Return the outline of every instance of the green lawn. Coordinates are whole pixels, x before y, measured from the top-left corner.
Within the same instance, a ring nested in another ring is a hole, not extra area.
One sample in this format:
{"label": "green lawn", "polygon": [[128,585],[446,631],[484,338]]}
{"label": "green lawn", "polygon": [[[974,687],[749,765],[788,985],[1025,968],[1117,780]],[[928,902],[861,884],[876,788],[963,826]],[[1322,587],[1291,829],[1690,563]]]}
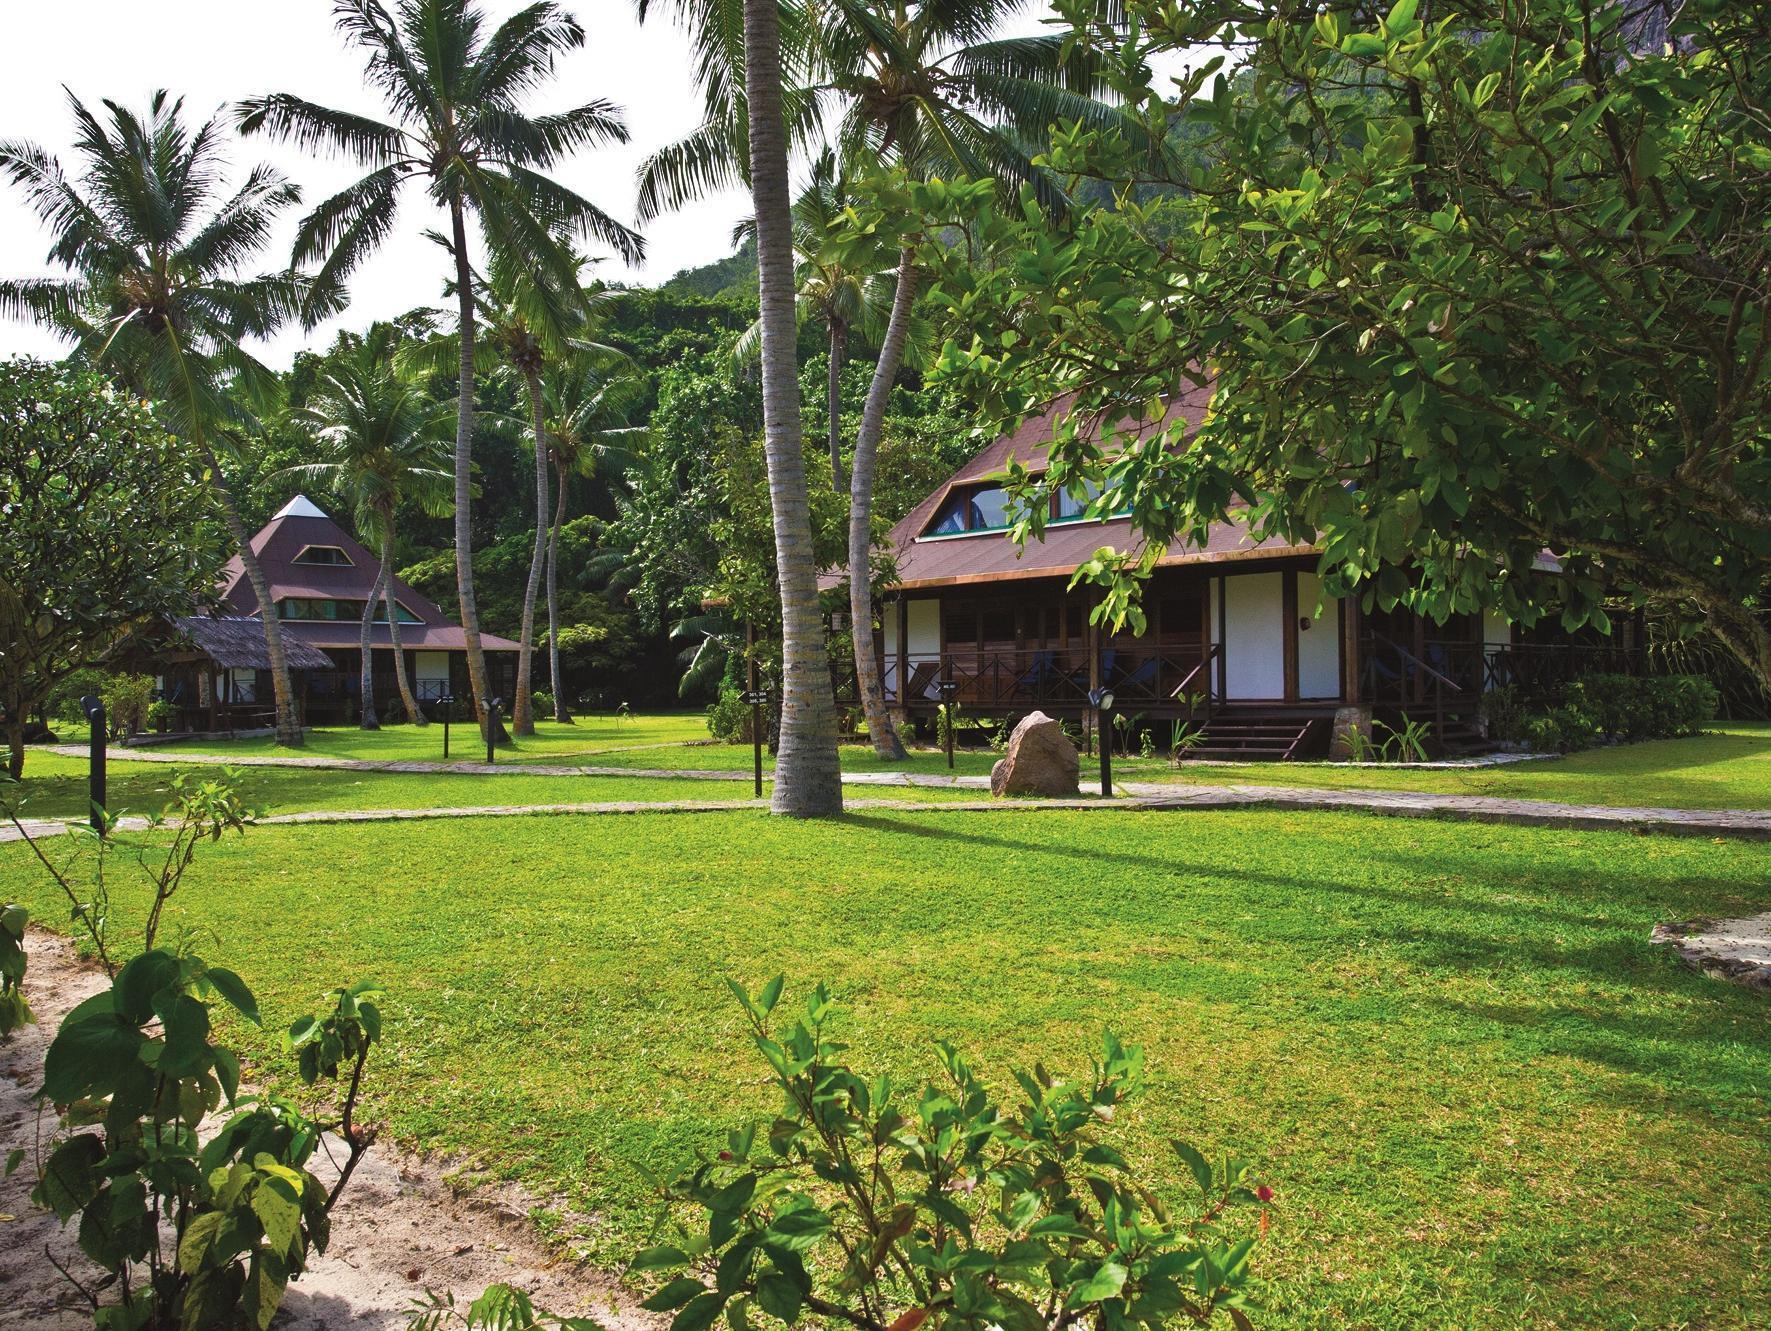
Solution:
{"label": "green lawn", "polygon": [[1610,746],[1549,760],[1473,770],[1411,770],[1352,765],[1255,764],[1180,766],[1136,762],[1116,764],[1115,774],[1129,780],[1158,780],[1194,784],[1254,784],[1398,790],[1537,799],[1611,806],[1762,809],[1771,807],[1771,724],[1726,723],[1699,737]]}
{"label": "green lawn", "polygon": [[[536,733],[498,751],[498,760],[545,763],[585,761],[606,751],[662,744],[680,744],[708,739],[705,717],[701,711],[636,715],[630,719],[603,715],[581,717],[568,726],[539,720]],[[180,740],[157,746],[161,751],[273,756],[304,755],[387,761],[442,760],[443,728],[438,722],[423,728],[400,724],[367,733],[354,727],[320,727],[309,730],[303,750],[280,749],[270,737],[229,740]],[[485,753],[475,728],[458,720],[451,728],[451,758],[460,762]]]}
{"label": "green lawn", "polygon": [[[773,1110],[721,977],[830,979],[857,1061],[911,1075],[930,1071],[929,1041],[951,1035],[1005,1085],[1011,1061],[1080,1068],[1105,1024],[1149,1047],[1152,1089],[1125,1122],[1132,1153],[1174,1177],[1166,1136],[1249,1155],[1277,1194],[1271,1240],[1256,1253],[1269,1307],[1259,1324],[1278,1328],[1751,1327],[1771,1302],[1771,1033],[1763,995],[1697,976],[1645,941],[1654,921],[1771,909],[1771,849],[1732,842],[1275,812],[953,814],[929,810],[801,825],[747,813],[688,818],[454,820],[431,824],[260,829],[207,850],[168,919],[219,934],[207,953],[246,975],[274,1024],[310,1005],[328,984],[373,973],[389,986],[390,1047],[373,1072],[375,1108],[399,1138],[517,1179],[577,1210],[588,1251],[610,1262],[643,1241],[650,1214],[640,1168],[674,1169],[739,1115]],[[19,846],[0,846],[0,895],[24,898],[42,920],[66,918]],[[133,927],[141,902],[120,897],[117,928]]]}
{"label": "green lawn", "polygon": [[[425,808],[618,801],[723,800],[750,798],[754,789],[749,781],[698,781],[590,776],[473,775],[449,773],[413,774],[270,767],[238,768],[241,794],[250,803],[271,813],[317,810]],[[20,787],[0,786],[0,801],[17,806],[22,818],[83,817],[88,807],[86,760],[33,750]],[[172,779],[181,769],[200,779],[215,779],[223,770],[210,764],[182,769],[173,764],[117,761],[108,764],[108,805],[114,813],[158,813],[173,796]]]}

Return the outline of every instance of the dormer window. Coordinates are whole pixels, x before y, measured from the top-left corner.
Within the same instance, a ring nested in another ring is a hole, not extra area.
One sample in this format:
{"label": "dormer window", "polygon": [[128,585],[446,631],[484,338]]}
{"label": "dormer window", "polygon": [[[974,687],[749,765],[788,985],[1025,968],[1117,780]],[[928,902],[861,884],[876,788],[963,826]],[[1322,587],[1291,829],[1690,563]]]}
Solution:
{"label": "dormer window", "polygon": [[[928,537],[1008,530],[1012,523],[1012,502],[1005,488],[988,484],[974,484],[955,487],[924,534]],[[1100,494],[1100,486],[1092,481],[1082,482],[1079,495],[1073,495],[1066,490],[1052,495],[1049,500],[1048,522],[1081,521],[1087,508]]]}
{"label": "dormer window", "polygon": [[292,563],[297,564],[332,566],[352,566],[353,562],[342,548],[330,545],[309,545],[304,547],[294,556]]}

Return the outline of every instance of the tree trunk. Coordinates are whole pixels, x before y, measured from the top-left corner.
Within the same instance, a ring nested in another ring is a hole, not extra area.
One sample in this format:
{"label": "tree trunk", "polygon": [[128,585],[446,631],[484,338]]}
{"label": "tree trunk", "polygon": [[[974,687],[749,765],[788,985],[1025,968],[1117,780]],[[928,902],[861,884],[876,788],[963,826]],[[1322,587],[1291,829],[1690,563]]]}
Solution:
{"label": "tree trunk", "polygon": [[804,461],[797,374],[794,270],[785,128],[782,112],[778,0],[744,0],[745,69],[753,199],[756,219],[765,443],[782,614],[783,677],[781,738],[771,805],[774,813],[808,817],[840,813],[842,806],[841,776],[836,743],[834,704],[818,599]]}
{"label": "tree trunk", "polygon": [[568,474],[564,466],[558,468],[558,491],[554,508],[547,553],[546,590],[549,632],[549,680],[553,701],[554,720],[562,725],[571,722],[561,678],[558,638],[557,575],[558,543],[567,500]]}
{"label": "tree trunk", "polygon": [[270,666],[276,715],[276,741],[279,746],[300,747],[303,742],[301,723],[297,710],[278,617],[262,567],[250,544],[250,539],[216,457],[205,441],[197,441],[210,474],[211,483],[221,501],[225,522],[234,541],[248,582],[258,603]]}
{"label": "tree trunk", "polygon": [[827,389],[828,429],[828,445],[834,489],[839,495],[845,487],[841,455],[840,408],[840,376],[847,339],[847,329],[841,320],[832,318],[828,326],[829,349],[829,363]]}
{"label": "tree trunk", "polygon": [[522,611],[515,698],[512,710],[514,732],[521,737],[535,734],[532,681],[535,610],[546,554],[550,524],[549,503],[549,453],[544,426],[542,387],[539,375],[530,368],[523,372],[533,418],[535,461],[535,534]]}
{"label": "tree trunk", "polygon": [[390,632],[390,643],[393,656],[395,678],[407,722],[419,728],[429,723],[416,699],[405,667],[392,568],[395,544],[394,517],[389,513],[385,518],[382,557],[384,573],[384,597]]}
{"label": "tree trunk", "polygon": [[6,729],[6,734],[8,749],[7,774],[13,780],[22,780],[25,756],[25,720],[21,717],[8,722]]}
{"label": "tree trunk", "polygon": [[373,615],[377,603],[382,600],[390,575],[385,558],[380,564],[377,577],[365,602],[360,628],[359,711],[358,729],[371,731],[380,729],[373,696]]}
{"label": "tree trunk", "polygon": [[490,700],[485,656],[482,645],[474,586],[471,535],[472,477],[472,441],[475,379],[474,362],[475,321],[471,266],[469,261],[463,204],[458,194],[450,199],[459,315],[459,362],[458,417],[454,459],[454,500],[455,556],[461,621],[473,703],[482,735],[487,733]]}
{"label": "tree trunk", "polygon": [[873,485],[886,405],[903,356],[916,290],[915,252],[906,246],[901,253],[892,309],[860,423],[854,453],[851,486],[849,561],[851,628],[858,692],[876,757],[889,761],[903,761],[907,755],[887,713],[875,649],[870,568]]}

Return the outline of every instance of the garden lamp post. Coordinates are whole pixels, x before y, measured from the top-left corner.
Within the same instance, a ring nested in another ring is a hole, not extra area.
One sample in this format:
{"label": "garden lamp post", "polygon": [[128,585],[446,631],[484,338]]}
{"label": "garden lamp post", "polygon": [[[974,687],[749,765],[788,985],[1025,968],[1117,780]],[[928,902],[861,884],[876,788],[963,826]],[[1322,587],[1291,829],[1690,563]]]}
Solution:
{"label": "garden lamp post", "polygon": [[499,716],[502,705],[502,698],[495,697],[489,701],[486,734],[486,761],[489,766],[495,763],[495,745],[499,724]]}
{"label": "garden lamp post", "polygon": [[1112,741],[1110,725],[1111,713],[1115,698],[1111,689],[1103,687],[1090,690],[1089,699],[1097,714],[1097,728],[1100,733],[1101,796],[1109,799],[1112,793],[1111,780],[1111,757]]}
{"label": "garden lamp post", "polygon": [[89,815],[92,829],[102,835],[105,829],[105,810],[107,806],[106,781],[106,715],[103,703],[97,696],[86,695],[81,698],[81,708],[90,725],[89,750]]}
{"label": "garden lamp post", "polygon": [[951,678],[943,678],[937,682],[937,688],[943,709],[947,766],[951,772],[954,767],[954,742],[955,718],[953,709],[959,686],[957,682]]}
{"label": "garden lamp post", "polygon": [[452,718],[452,707],[454,699],[452,693],[445,692],[437,698],[443,708],[443,756],[446,761],[450,754],[450,725]]}

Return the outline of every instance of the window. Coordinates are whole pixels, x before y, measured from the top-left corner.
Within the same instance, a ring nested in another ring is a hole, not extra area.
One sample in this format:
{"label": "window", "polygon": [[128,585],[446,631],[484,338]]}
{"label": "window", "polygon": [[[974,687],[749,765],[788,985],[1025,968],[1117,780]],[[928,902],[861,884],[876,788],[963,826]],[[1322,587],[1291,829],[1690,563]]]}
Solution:
{"label": "window", "polygon": [[[420,617],[396,600],[397,613],[401,624],[419,625],[424,622]],[[375,616],[372,622],[380,624],[387,623],[386,608],[385,600],[378,602]]]}
{"label": "window", "polygon": [[1100,493],[1101,486],[1093,481],[1085,481],[1082,488],[1084,492],[1080,498],[1073,496],[1068,490],[1060,491],[1055,497],[1055,505],[1053,515],[1055,520],[1076,519],[1082,517],[1086,508]]}
{"label": "window", "polygon": [[1006,491],[1000,487],[962,487],[954,490],[927,530],[925,535],[947,535],[970,531],[1003,530],[1010,526],[1010,501]]}
{"label": "window", "polygon": [[363,603],[358,601],[312,598],[285,598],[277,602],[279,619],[286,621],[357,622],[361,620]]}
{"label": "window", "polygon": [[353,562],[342,548],[328,545],[310,545],[302,548],[294,557],[292,563],[299,564],[336,566],[351,566]]}

